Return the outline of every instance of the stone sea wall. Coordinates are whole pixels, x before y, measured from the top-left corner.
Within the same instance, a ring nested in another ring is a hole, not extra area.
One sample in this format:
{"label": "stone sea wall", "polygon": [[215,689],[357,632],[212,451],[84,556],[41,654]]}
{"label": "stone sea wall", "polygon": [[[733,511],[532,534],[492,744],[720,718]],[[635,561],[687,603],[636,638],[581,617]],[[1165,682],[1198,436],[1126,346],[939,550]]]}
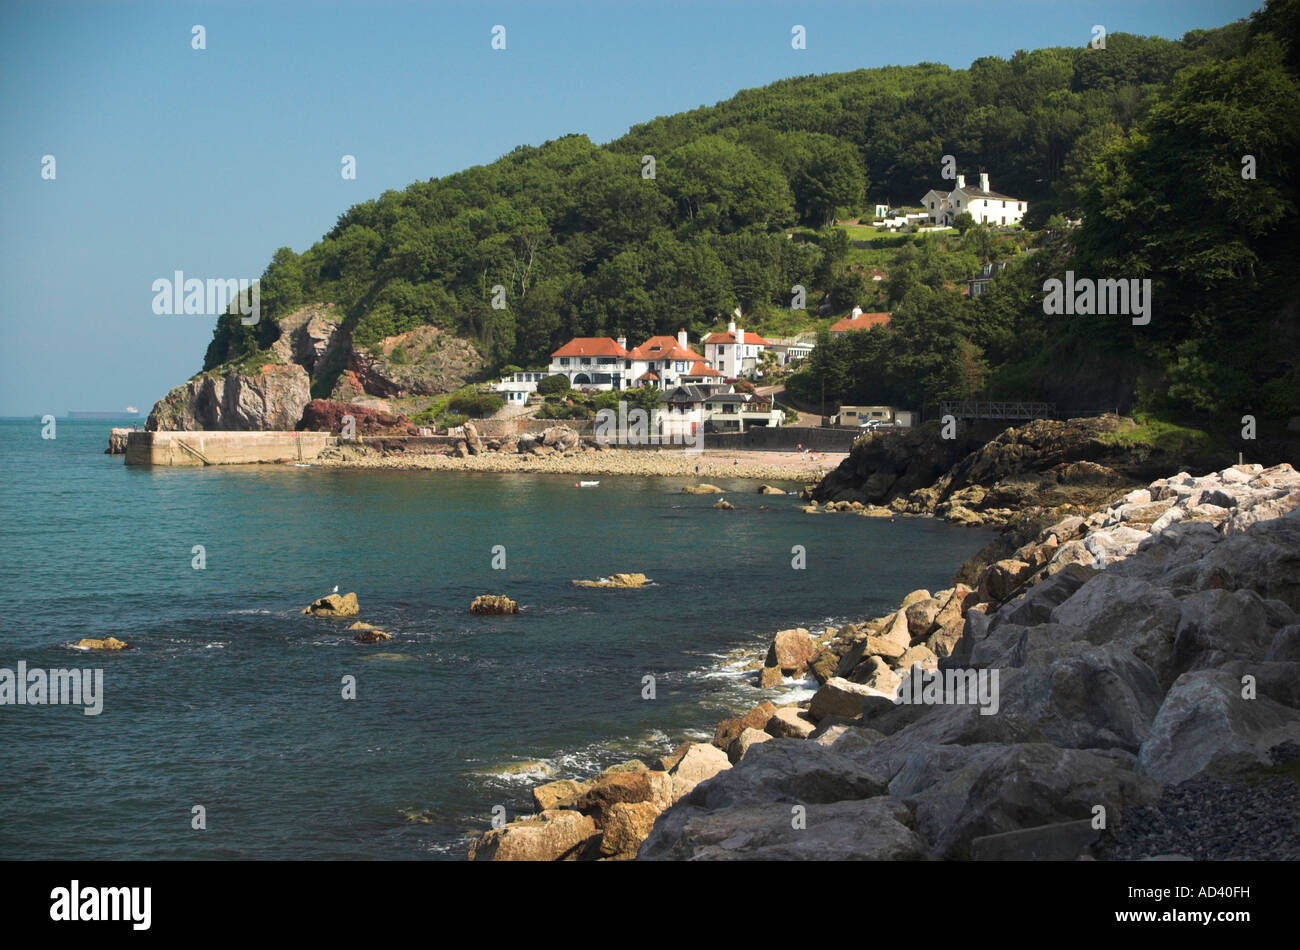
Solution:
{"label": "stone sea wall", "polygon": [[338,438],[328,433],[283,431],[132,431],[126,436],[125,465],[194,466],[259,463],[312,462],[325,450],[337,444]]}

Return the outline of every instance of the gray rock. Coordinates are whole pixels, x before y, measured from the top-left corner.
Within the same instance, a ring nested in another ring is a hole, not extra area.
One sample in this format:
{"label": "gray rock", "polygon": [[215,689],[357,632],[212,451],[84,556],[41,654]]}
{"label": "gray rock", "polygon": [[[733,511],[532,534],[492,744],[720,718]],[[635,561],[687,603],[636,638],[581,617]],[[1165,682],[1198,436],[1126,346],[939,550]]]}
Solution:
{"label": "gray rock", "polygon": [[886,796],[867,799],[801,806],[804,814],[799,822],[790,804],[772,803],[731,808],[715,811],[677,806],[661,817],[637,854],[642,860],[786,860],[819,861],[854,860],[882,861],[923,860],[929,856],[925,843],[909,826],[912,816],[907,806]]}
{"label": "gray rock", "polygon": [[970,843],[970,860],[1059,861],[1073,861],[1099,839],[1100,831],[1092,827],[1092,820],[1085,820],[1061,822],[994,835],[975,838]]}
{"label": "gray rock", "polygon": [[1169,690],[1138,756],[1141,772],[1166,784],[1175,784],[1203,774],[1214,776],[1229,774],[1257,765],[1269,765],[1268,749],[1283,743],[1300,741],[1300,713],[1261,695],[1254,699],[1243,699],[1241,678],[1228,671],[1200,670],[1182,674]]}
{"label": "gray rock", "polygon": [[1133,756],[1117,751],[1062,750],[1044,743],[1009,745],[944,746],[945,755],[935,757],[934,748],[918,750],[890,783],[890,794],[915,803],[918,831],[931,845],[935,858],[967,858],[972,839],[1057,822],[1092,818],[1094,805],[1105,806],[1109,820],[1118,820],[1124,809],[1155,800],[1159,795],[1158,784],[1135,773]]}
{"label": "gray rock", "polygon": [[686,803],[711,810],[770,802],[817,803],[866,798],[884,793],[885,779],[852,757],[817,743],[791,739],[773,739],[762,744],[751,746],[747,754],[733,767],[696,786],[685,799]]}

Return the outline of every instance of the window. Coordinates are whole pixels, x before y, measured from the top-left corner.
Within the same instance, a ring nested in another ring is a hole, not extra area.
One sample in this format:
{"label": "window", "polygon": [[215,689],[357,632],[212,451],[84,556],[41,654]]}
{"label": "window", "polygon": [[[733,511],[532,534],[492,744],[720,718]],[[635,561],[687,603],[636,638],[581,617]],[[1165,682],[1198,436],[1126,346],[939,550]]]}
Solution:
{"label": "window", "polygon": [[566,367],[569,365],[569,357],[562,357],[558,360],[560,365]]}
{"label": "window", "polygon": [[1003,201],[1002,204],[1002,208],[1006,209],[1006,201]]}

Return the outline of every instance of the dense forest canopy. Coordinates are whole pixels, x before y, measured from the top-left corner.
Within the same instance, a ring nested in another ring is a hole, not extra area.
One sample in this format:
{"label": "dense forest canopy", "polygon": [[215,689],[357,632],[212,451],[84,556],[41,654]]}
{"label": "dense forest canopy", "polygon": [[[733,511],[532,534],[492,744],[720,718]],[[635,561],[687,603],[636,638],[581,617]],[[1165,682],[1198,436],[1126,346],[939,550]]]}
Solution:
{"label": "dense forest canopy", "polygon": [[[706,332],[738,306],[754,324],[790,306],[793,285],[806,286],[812,316],[820,304],[841,311],[878,291],[846,265],[843,232],[827,225],[881,203],[913,206],[929,188],[951,188],[939,175],[945,154],[969,177],[988,170],[995,190],[1029,200],[1028,227],[1042,231],[1033,254],[1017,254],[986,295],[968,300],[953,289],[954,269],[1015,251],[980,227],[962,233],[963,258],[945,258],[920,234],[892,268],[880,302],[895,313],[891,326],[823,342],[791,389],[827,392],[831,399],[922,406],[950,396],[1050,397],[1067,404],[1141,404],[1177,415],[1254,411],[1282,415],[1297,412],[1296,247],[1297,52],[1300,0],[1273,0],[1248,20],[1186,35],[1179,41],[1111,33],[1103,48],[1052,48],[978,59],[963,71],[932,63],[791,79],[742,92],[724,103],[646,122],[603,147],[578,134],[515,150],[495,162],[386,193],[349,209],[325,237],[301,255],[281,247],[261,279],[262,323],[246,328],[232,314],[220,319],[205,359],[205,370],[268,347],[277,334],[276,318],[306,303],[331,302],[343,310],[356,344],[365,345],[428,323],[474,338],[496,365],[537,365],[570,336]],[[1046,317],[1041,306],[1043,281],[1068,269],[1100,277],[1152,279],[1155,319],[1142,328],[1116,317]],[[505,287],[505,309],[490,305],[496,285]],[[1255,178],[1242,177],[1245,155],[1254,156]],[[1082,218],[1082,226],[1066,230],[1061,217]]]}

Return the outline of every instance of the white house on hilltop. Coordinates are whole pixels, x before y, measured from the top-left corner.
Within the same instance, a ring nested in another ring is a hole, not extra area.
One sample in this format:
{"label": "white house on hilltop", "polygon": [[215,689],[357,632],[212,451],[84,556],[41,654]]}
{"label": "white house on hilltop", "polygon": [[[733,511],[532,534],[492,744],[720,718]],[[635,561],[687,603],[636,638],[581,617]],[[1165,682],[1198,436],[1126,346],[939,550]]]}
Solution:
{"label": "white house on hilltop", "polygon": [[952,225],[958,215],[968,211],[976,223],[998,226],[1014,225],[1020,221],[1027,209],[1027,202],[990,190],[988,173],[980,173],[980,183],[978,188],[966,185],[964,175],[957,175],[957,188],[951,191],[931,190],[921,199],[929,221],[942,225]]}

